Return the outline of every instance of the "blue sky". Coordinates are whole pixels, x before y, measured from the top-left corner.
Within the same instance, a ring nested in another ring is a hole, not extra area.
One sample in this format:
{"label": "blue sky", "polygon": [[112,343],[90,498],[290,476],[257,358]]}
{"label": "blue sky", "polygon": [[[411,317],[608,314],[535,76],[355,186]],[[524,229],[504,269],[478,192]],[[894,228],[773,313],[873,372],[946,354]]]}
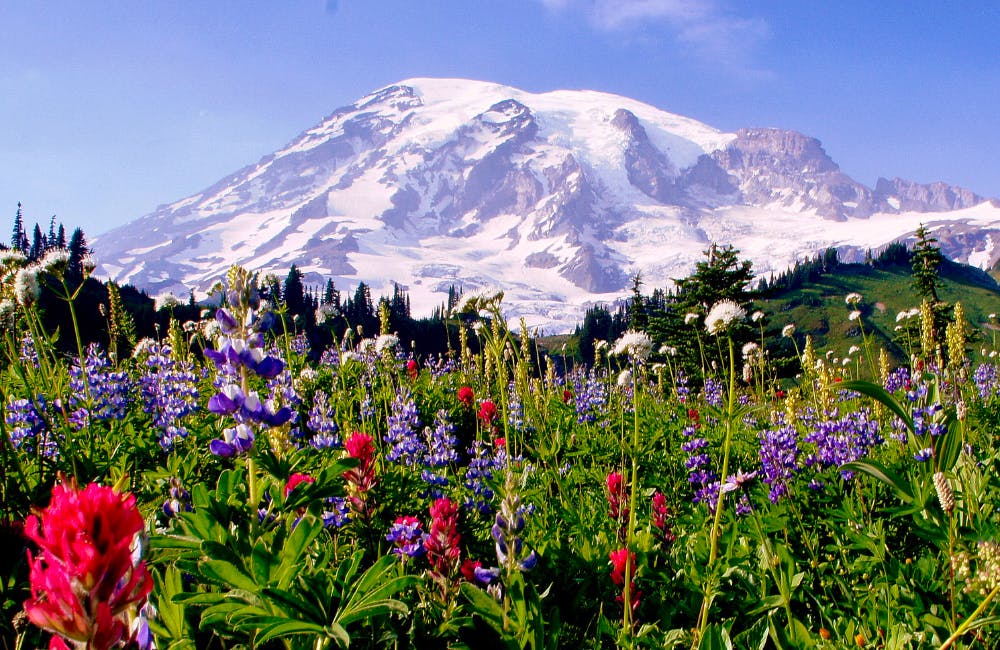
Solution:
{"label": "blue sky", "polygon": [[27,221],[46,223],[53,213],[68,226],[80,224],[91,237],[195,192],[285,144],[336,109],[381,86],[414,76],[464,77],[499,82],[532,91],[585,88],[623,94],[730,131],[746,125],[791,128],[818,138],[844,171],[869,186],[880,176],[958,183],[986,196],[1000,196],[1000,10],[995,2],[932,2],[669,0],[345,0],[95,2],[7,0],[0,5],[0,212],[12,218],[18,201],[23,201]]}

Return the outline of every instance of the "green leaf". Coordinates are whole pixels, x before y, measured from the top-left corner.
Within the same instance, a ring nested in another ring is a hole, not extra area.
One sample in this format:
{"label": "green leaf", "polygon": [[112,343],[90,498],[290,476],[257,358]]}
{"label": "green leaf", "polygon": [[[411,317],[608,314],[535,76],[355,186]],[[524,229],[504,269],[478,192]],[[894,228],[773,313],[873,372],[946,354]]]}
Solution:
{"label": "green leaf", "polygon": [[276,619],[270,622],[262,621],[257,622],[260,630],[255,639],[257,644],[263,644],[270,640],[286,636],[311,634],[317,637],[326,636],[326,630],[323,626],[313,623],[288,619]]}
{"label": "green leaf", "polygon": [[246,574],[234,565],[226,561],[220,560],[208,560],[199,564],[200,573],[206,578],[231,589],[241,589],[255,594],[259,590],[259,586]]}
{"label": "green leaf", "polygon": [[908,503],[912,502],[914,498],[909,485],[903,483],[900,477],[880,463],[873,460],[865,460],[863,461],[855,461],[846,463],[840,466],[840,471],[852,471],[865,473],[893,489],[901,499]]}
{"label": "green leaf", "polygon": [[904,422],[908,430],[913,431],[914,429],[912,419],[895,397],[889,393],[881,386],[868,381],[858,380],[847,381],[840,384],[840,388],[847,390],[852,390],[872,398],[885,406]]}

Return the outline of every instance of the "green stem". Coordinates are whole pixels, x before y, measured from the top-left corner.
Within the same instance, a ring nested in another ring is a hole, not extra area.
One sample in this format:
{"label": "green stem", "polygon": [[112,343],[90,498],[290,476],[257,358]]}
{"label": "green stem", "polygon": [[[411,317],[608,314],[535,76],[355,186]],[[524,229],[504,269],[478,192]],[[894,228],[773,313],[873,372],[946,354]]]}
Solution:
{"label": "green stem", "polygon": [[979,616],[985,610],[987,606],[1000,591],[1000,584],[988,594],[976,609],[940,647],[939,650],[946,650],[954,644],[954,642],[967,632],[976,621]]}
{"label": "green stem", "polygon": [[[723,447],[723,464],[719,482],[720,488],[716,501],[712,528],[710,534],[710,553],[707,567],[710,573],[718,557],[718,542],[720,534],[721,518],[724,494],[721,489],[728,477],[729,459],[735,409],[735,355],[734,344],[730,335],[728,342],[729,346],[729,390],[727,403],[726,424],[726,432]],[[709,611],[712,599],[706,588],[701,609],[699,615],[698,632],[695,643],[699,643],[707,626]]]}

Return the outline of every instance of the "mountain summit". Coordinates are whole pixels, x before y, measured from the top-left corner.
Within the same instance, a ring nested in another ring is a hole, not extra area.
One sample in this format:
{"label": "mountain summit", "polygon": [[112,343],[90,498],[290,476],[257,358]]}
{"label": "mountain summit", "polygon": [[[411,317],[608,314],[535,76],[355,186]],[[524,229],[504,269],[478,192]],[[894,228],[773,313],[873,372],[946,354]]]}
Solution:
{"label": "mountain summit", "polygon": [[408,291],[417,314],[443,303],[451,285],[469,291],[495,285],[504,289],[510,315],[555,332],[577,324],[587,306],[625,296],[633,273],[639,272],[647,286],[659,287],[687,274],[710,243],[732,244],[751,260],[758,275],[777,272],[830,246],[840,249],[845,260],[910,235],[925,222],[950,258],[986,267],[1000,258],[992,243],[1000,236],[1000,206],[969,191],[939,183],[924,185],[900,179],[880,179],[872,189],[845,175],[814,138],[778,128],[747,128],[730,134],[625,97],[590,91],[559,91],[535,94],[488,82],[447,79],[410,79],[376,91],[337,111],[284,147],[194,195],[170,204],[94,240],[106,275],[156,293],[207,290],[232,263],[282,275],[295,263],[315,285],[331,277],[342,290],[363,281],[376,293],[388,293],[395,282]]}

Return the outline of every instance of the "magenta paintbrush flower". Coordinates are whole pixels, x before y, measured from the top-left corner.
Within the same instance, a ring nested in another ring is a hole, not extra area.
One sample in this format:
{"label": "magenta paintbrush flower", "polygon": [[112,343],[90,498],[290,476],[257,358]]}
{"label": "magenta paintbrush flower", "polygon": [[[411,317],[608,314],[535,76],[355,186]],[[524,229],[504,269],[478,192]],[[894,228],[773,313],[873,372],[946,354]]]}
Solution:
{"label": "magenta paintbrush flower", "polygon": [[108,487],[91,484],[80,490],[73,480],[53,487],[51,501],[48,507],[27,518],[24,535],[38,546],[39,552],[36,557],[29,551],[31,598],[24,603],[25,613],[34,624],[65,639],[54,638],[50,647],[73,647],[86,650],[107,650],[128,637],[127,611],[143,602],[154,584],[144,562],[133,560],[132,545],[145,524],[132,495],[123,495]]}

